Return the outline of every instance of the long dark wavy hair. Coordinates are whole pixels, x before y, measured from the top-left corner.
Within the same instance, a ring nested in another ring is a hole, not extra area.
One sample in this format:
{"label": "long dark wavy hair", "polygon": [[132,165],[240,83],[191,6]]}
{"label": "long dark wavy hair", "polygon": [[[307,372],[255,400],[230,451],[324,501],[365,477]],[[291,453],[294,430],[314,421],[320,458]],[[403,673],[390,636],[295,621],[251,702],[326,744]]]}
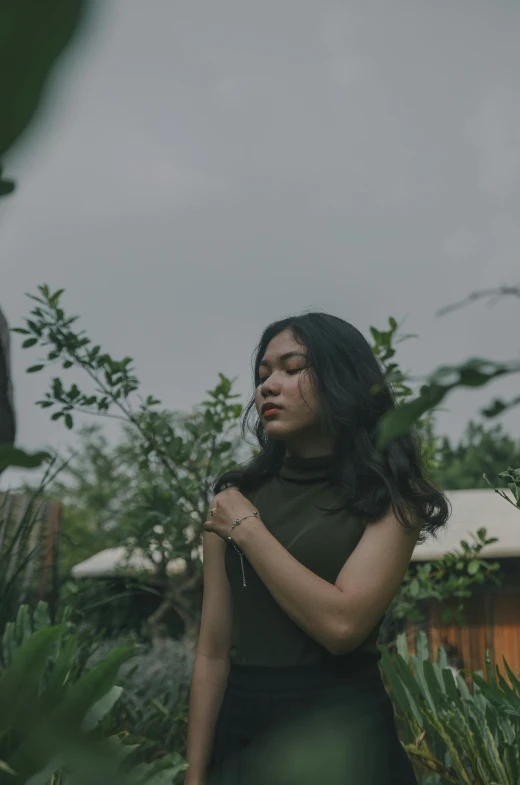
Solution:
{"label": "long dark wavy hair", "polygon": [[[295,340],[307,349],[307,365],[318,403],[321,426],[325,433],[335,434],[330,482],[344,491],[344,503],[339,508],[368,522],[376,521],[385,515],[391,507],[399,522],[406,527],[417,525],[417,518],[423,522],[419,543],[445,525],[451,513],[449,502],[443,493],[430,479],[421,457],[421,441],[416,428],[396,438],[380,451],[376,446],[378,421],[383,414],[396,408],[395,397],[384,371],[365,338],[353,325],[338,317],[320,311],[312,311],[273,322],[266,328],[254,353],[253,368],[255,390],[261,382],[259,375],[259,364],[270,341],[283,330],[290,329]],[[219,475],[213,486],[214,495],[232,484],[244,493],[256,489],[280,470],[285,453],[284,441],[269,439],[257,413],[254,393],[241,418],[241,436],[246,438],[246,430],[255,435],[261,449],[246,464]],[[249,415],[252,411],[256,416],[251,426]]]}

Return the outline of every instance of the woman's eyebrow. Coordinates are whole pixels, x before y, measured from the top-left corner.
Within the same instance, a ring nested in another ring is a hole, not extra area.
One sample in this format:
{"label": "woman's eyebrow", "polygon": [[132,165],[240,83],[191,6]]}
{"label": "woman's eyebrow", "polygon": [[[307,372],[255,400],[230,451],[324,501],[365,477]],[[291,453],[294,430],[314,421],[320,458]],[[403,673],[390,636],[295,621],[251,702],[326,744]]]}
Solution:
{"label": "woman's eyebrow", "polygon": [[[280,361],[282,361],[289,358],[290,357],[295,356],[299,356],[306,357],[306,354],[302,352],[294,351],[290,351],[280,356]],[[270,366],[269,362],[265,360],[261,360],[259,364],[259,366]]]}

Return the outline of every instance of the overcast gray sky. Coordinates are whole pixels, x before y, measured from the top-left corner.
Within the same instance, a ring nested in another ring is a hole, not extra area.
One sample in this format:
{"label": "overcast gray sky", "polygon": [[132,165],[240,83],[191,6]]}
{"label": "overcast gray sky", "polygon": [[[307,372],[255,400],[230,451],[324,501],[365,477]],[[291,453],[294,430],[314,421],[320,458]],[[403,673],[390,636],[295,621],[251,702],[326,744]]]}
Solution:
{"label": "overcast gray sky", "polygon": [[[12,326],[18,325],[30,306],[24,294],[43,282],[66,290],[65,309],[81,316],[81,326],[115,356],[133,355],[144,392],[155,394],[174,410],[189,410],[216,384],[218,371],[238,378],[236,389],[245,399],[251,391],[250,358],[264,326],[271,321],[310,308],[324,309],[353,323],[369,338],[369,325],[385,328],[389,316],[406,320],[403,330],[420,335],[401,346],[397,359],[415,375],[477,355],[507,360],[519,357],[520,302],[512,298],[490,308],[478,303],[439,320],[434,311],[481,288],[520,282],[520,6],[511,0],[429,0],[281,0],[253,3],[242,0],[103,0],[78,46],[62,60],[39,121],[8,161],[8,173],[19,182],[14,197],[1,201],[1,303]],[[75,438],[33,403],[47,388],[45,375],[27,376],[24,369],[38,357],[20,349],[19,337],[13,336],[14,377],[20,444],[35,449],[49,443],[61,449]],[[512,377],[477,391],[452,394],[439,418],[439,430],[455,437],[490,398],[518,394],[519,377]],[[499,419],[519,436],[519,410]],[[4,474],[3,485],[18,476]]]}

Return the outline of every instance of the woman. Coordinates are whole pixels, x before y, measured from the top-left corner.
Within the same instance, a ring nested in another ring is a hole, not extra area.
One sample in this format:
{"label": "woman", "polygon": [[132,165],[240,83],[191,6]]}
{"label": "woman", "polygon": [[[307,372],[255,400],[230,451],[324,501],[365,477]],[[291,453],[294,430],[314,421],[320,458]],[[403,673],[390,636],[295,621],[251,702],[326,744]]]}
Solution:
{"label": "woman", "polygon": [[417,779],[396,734],[392,705],[384,689],[379,669],[378,633],[385,612],[401,583],[417,541],[445,524],[450,513],[445,497],[425,476],[415,433],[399,437],[380,453],[375,446],[379,417],[395,407],[392,394],[371,348],[357,329],[338,317],[319,312],[309,312],[268,325],[257,348],[254,364],[255,394],[244,414],[242,433],[253,406],[259,416],[254,429],[261,449],[245,467],[225,473],[217,480],[203,538],[204,592],[201,623],[190,692],[186,785],[218,784],[229,785],[313,785],[327,781],[327,785],[413,785]]}

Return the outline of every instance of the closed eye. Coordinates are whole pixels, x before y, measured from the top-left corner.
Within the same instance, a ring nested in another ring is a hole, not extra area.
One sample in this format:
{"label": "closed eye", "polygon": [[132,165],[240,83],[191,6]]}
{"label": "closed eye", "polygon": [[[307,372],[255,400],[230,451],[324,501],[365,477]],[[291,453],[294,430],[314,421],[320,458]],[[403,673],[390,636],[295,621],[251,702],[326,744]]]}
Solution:
{"label": "closed eye", "polygon": [[[286,370],[287,375],[294,375],[304,370],[303,368],[297,368],[299,369],[294,369]],[[258,386],[266,381],[269,377],[267,376],[260,379],[257,386]]]}

